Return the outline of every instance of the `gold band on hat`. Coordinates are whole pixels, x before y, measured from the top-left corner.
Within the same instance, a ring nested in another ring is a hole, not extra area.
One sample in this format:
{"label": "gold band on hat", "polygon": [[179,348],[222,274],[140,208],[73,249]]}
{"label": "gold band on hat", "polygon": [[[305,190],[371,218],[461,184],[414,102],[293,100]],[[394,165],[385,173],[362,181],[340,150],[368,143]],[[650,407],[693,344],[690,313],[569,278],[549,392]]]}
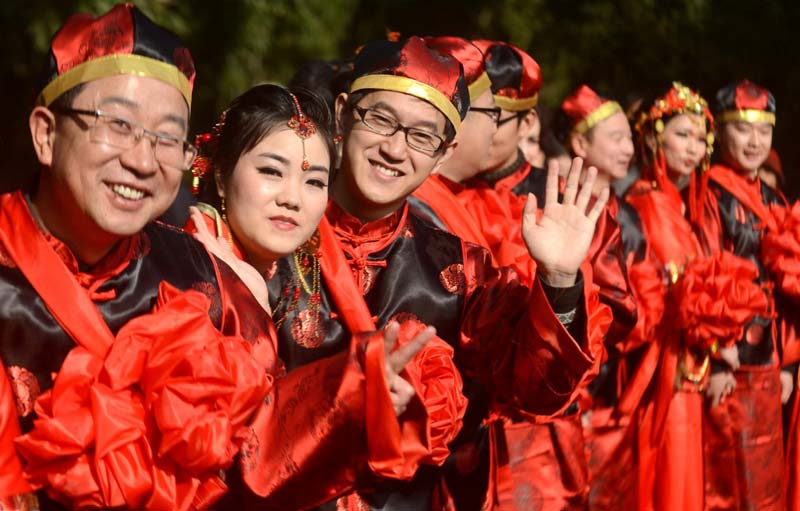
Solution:
{"label": "gold band on hat", "polygon": [[510,98],[505,96],[493,95],[496,106],[500,107],[504,110],[518,112],[528,110],[534,107],[538,101],[538,92],[534,96],[526,98]]}
{"label": "gold band on hat", "polygon": [[774,126],[776,123],[776,116],[774,112],[770,112],[754,109],[743,109],[739,110],[726,111],[720,114],[717,118],[719,123],[742,121],[752,123],[764,122]]}
{"label": "gold band on hat", "polygon": [[362,76],[354,80],[350,88],[350,93],[362,90],[371,89],[384,90],[405,93],[427,101],[443,113],[453,125],[456,131],[460,127],[461,119],[459,112],[450,100],[439,90],[425,83],[403,76],[380,74]]}
{"label": "gold band on hat", "polygon": [[488,74],[484,71],[477,79],[468,86],[470,100],[473,101],[479,97],[483,93],[491,88],[491,82]]}
{"label": "gold band on hat", "polygon": [[132,54],[114,54],[93,59],[82,63],[61,74],[44,87],[37,100],[38,104],[48,106],[62,94],[76,86],[94,80],[120,74],[126,74],[156,78],[178,89],[191,109],[192,94],[191,85],[187,77],[174,65],[144,56]]}
{"label": "gold band on hat", "polygon": [[581,134],[585,133],[600,122],[604,120],[618,112],[623,112],[623,110],[617,101],[606,101],[588,115],[581,121],[575,125],[572,131]]}

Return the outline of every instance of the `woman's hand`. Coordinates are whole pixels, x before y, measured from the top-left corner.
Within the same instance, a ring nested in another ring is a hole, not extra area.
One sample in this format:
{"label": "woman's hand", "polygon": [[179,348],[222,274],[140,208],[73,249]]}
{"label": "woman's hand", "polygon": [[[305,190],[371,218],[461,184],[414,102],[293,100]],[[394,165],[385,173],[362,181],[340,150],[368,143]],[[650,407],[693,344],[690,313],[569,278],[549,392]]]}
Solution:
{"label": "woman's hand", "polygon": [[200,210],[193,206],[189,206],[190,217],[198,231],[192,235],[205,246],[208,251],[228,265],[236,274],[266,311],[271,314],[268,299],[268,291],[265,279],[258,270],[246,262],[238,258],[233,251],[229,241],[222,236],[218,237],[211,233]]}

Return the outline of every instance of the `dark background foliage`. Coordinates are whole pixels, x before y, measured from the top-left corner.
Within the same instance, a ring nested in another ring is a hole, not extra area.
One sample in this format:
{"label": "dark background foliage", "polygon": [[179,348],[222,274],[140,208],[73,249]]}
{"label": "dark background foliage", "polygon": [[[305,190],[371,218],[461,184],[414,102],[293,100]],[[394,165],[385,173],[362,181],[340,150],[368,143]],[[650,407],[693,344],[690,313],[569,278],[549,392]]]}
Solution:
{"label": "dark background foliage", "polygon": [[[800,30],[800,2],[788,0],[491,0],[141,0],[134,2],[152,18],[179,34],[193,53],[198,70],[194,100],[192,126],[195,132],[209,129],[221,108],[233,97],[250,86],[263,81],[285,82],[303,61],[348,56],[364,41],[385,37],[387,29],[405,34],[446,35],[507,40],[527,50],[541,64],[544,80],[541,102],[555,107],[571,89],[583,82],[622,98],[666,88],[673,79],[685,82],[711,100],[720,85],[746,77],[772,90],[777,99],[778,115],[774,144],[783,159],[789,195],[797,198],[800,182],[794,171],[800,164],[800,146],[793,138],[800,128],[800,103],[794,93],[800,89]],[[0,128],[0,148],[4,157],[0,188],[6,191],[26,181],[34,165],[26,119],[36,93],[36,78],[52,34],[72,11],[103,13],[115,2],[104,0],[6,0],[0,3],[1,95],[4,122]]]}

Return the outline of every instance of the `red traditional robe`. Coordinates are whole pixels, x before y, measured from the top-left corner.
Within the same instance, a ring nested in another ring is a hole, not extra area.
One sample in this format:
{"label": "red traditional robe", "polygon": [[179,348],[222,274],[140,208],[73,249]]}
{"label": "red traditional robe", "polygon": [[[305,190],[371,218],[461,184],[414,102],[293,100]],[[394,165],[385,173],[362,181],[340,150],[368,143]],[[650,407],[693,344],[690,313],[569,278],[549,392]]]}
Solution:
{"label": "red traditional robe", "polygon": [[[218,475],[240,450],[242,472],[248,477],[250,460],[269,452],[269,497],[301,507],[342,491],[357,469],[350,458],[336,455],[326,461],[327,477],[321,485],[317,474],[297,470],[306,464],[303,439],[313,437],[316,448],[337,451],[343,441],[363,432],[367,371],[384,371],[381,339],[355,342],[351,351],[284,376],[270,320],[231,270],[184,233],[155,223],[122,242],[92,268],[83,268],[65,245],[37,228],[22,192],[0,196],[0,281],[3,303],[0,318],[0,349],[5,377],[0,379],[0,420],[5,426],[0,441],[0,498],[26,491],[29,481],[66,505],[169,509],[206,508],[219,498],[226,485]],[[44,508],[59,509],[42,490],[37,494]],[[334,411],[336,419],[320,426]],[[16,436],[15,425],[21,426],[22,436]],[[320,391],[307,393],[309,384]]]}
{"label": "red traditional robe", "polygon": [[[320,224],[323,271],[323,306],[325,338],[320,348],[332,343],[356,322],[346,317],[355,314],[351,307],[339,308],[340,304],[361,303],[358,308],[374,315],[370,320],[380,326],[392,318],[415,318],[424,323],[436,326],[438,335],[453,347],[455,360],[464,377],[471,382],[480,382],[496,405],[527,409],[546,414],[555,413],[570,401],[578,383],[592,363],[592,357],[568,333],[554,315],[538,279],[531,287],[523,285],[511,270],[496,270],[487,251],[433,228],[409,214],[406,206],[384,219],[364,224],[332,204],[325,221]],[[431,497],[441,475],[430,471],[418,474],[413,483],[399,493],[391,488],[379,488],[372,494],[363,495],[371,505],[392,509],[435,505]],[[328,298],[348,277],[354,281],[347,301]],[[291,269],[280,267],[272,282],[282,282],[280,289],[293,279]],[[284,329],[289,343],[299,342],[298,331]],[[593,315],[597,304],[589,301],[583,305],[587,315]],[[485,415],[478,413],[478,423],[465,425],[465,429],[475,428]],[[288,317],[284,325],[295,321]]]}
{"label": "red traditional robe", "polygon": [[[583,434],[578,412],[571,417],[549,419],[543,424],[512,424],[506,421],[506,435],[512,434],[514,429],[528,429],[527,436],[537,438],[536,443],[526,443],[516,455],[510,454],[512,470],[510,475],[512,481],[499,484],[506,489],[501,501],[511,502],[516,489],[526,488],[526,478],[541,481],[536,489],[546,510],[586,505],[589,494],[589,473],[582,456]],[[629,369],[620,354],[640,348],[642,343],[627,339],[637,320],[636,306],[627,271],[634,260],[628,260],[617,219],[619,206],[613,196],[599,219],[587,259],[591,272],[584,270],[599,288],[601,302],[611,307],[614,319],[605,341],[606,345],[615,358],[604,366],[603,386],[609,386],[609,378],[618,380],[613,399],[621,397],[623,384],[630,376],[640,390],[649,381],[646,373],[633,378],[634,362]],[[537,198],[540,209],[544,205],[546,172],[532,167],[520,158],[515,168],[480,176],[471,182],[469,190],[460,194],[460,199],[477,220],[495,256],[501,264],[508,264],[524,275],[533,271],[520,231],[521,217],[527,193],[533,193]],[[613,402],[604,404],[596,418],[608,417],[613,410]],[[594,456],[593,461],[597,466],[605,463],[605,456]],[[585,392],[584,408],[592,407],[589,392]],[[640,328],[647,330],[648,317],[644,316]],[[520,443],[509,443],[509,447],[519,449]],[[601,369],[599,365],[591,372],[592,377]],[[634,394],[626,397],[626,402],[636,399]],[[516,509],[524,509],[526,504],[516,504]],[[617,373],[609,377],[608,370]],[[634,354],[633,360],[638,360],[638,354]]]}
{"label": "red traditional robe", "polygon": [[[368,477],[385,477],[410,480],[420,463],[440,465],[449,453],[447,445],[459,430],[467,401],[461,393],[462,384],[460,376],[452,362],[452,349],[440,339],[434,338],[415,357],[401,375],[415,387],[417,401],[408,407],[412,410],[403,416],[399,429],[390,403],[384,399],[389,390],[382,388],[383,375],[377,372],[367,377],[367,438],[360,441],[368,443],[365,453],[371,454],[366,460],[358,449],[353,452],[353,460],[361,460],[364,465],[361,476],[367,473],[367,465],[373,470]],[[348,279],[332,290],[333,299],[341,309],[350,309],[344,319],[353,321],[349,330],[357,332],[372,332],[375,328],[366,310],[353,309],[353,302],[341,294],[347,291]],[[241,249],[218,213],[211,207],[200,205],[207,227],[218,236],[229,240],[236,256],[245,260]],[[418,323],[407,322],[402,325],[398,347],[408,341],[422,328]],[[323,273],[339,283],[344,279],[330,274],[333,266],[326,260],[322,262]],[[257,467],[259,478],[266,477],[272,468],[272,462],[266,461],[266,473]],[[310,464],[306,470],[312,478],[314,470],[327,471],[324,467]],[[185,228],[189,233],[197,230],[190,219]],[[326,464],[328,459],[316,453],[309,452]],[[357,485],[354,477],[348,490]],[[314,444],[301,446],[310,451]],[[293,369],[302,372],[303,365]],[[250,464],[256,464],[256,460],[250,460]],[[373,343],[376,348],[381,344]]]}
{"label": "red traditional robe", "polygon": [[[681,332],[674,327],[675,309],[671,308],[666,311],[656,337],[661,352],[651,397],[643,402],[635,419],[640,427],[636,440],[638,459],[638,509],[645,511],[679,509],[690,511],[703,509],[702,404],[701,387],[686,380],[685,374],[697,370],[694,356],[687,352],[681,341]],[[685,208],[677,193],[670,194],[654,188],[650,181],[640,180],[631,187],[626,199],[639,212],[644,233],[653,256],[670,276],[670,280],[674,283],[686,263],[704,255],[702,246],[684,213]],[[679,371],[679,367],[686,367],[686,372]]]}
{"label": "red traditional robe", "polygon": [[[787,201],[757,178],[750,180],[720,163],[708,170],[709,181],[703,217],[703,240],[714,250],[722,250],[752,261],[759,269],[761,283],[777,318],[757,317],[745,326],[744,335],[736,344],[742,366],[735,374],[737,385],[732,395],[719,405],[708,410],[704,428],[706,451],[706,506],[715,509],[787,509],[782,492],[786,478],[782,464],[774,462],[783,450],[779,371],[781,366],[792,372],[796,371],[798,338],[791,332],[798,323],[797,310],[787,289],[775,284],[774,275],[769,274],[769,260],[762,250],[764,235],[783,235],[771,208],[786,209]],[[796,448],[797,429],[790,431],[789,451]],[[789,466],[789,473],[796,471],[796,467]],[[792,256],[796,261],[799,253]]]}
{"label": "red traditional robe", "polygon": [[[588,475],[583,450],[583,437],[579,414],[574,410],[566,417],[539,417],[535,419],[512,411],[504,413],[498,410],[490,424],[490,442],[491,452],[490,483],[485,504],[485,509],[528,509],[533,506],[549,509],[561,509],[585,505],[588,495]],[[525,282],[535,278],[536,269],[521,235],[522,212],[526,198],[515,195],[510,188],[494,189],[481,182],[474,182],[470,188],[451,186],[448,191],[457,193],[461,208],[444,207],[449,201],[444,191],[437,195],[427,194],[427,203],[441,218],[446,225],[457,227],[465,211],[478,227],[498,263],[513,267]],[[590,345],[596,361],[587,378],[596,373],[603,356],[603,339],[605,327],[592,331],[594,335]],[[602,227],[601,231],[616,232],[616,240],[605,244],[593,243],[592,255],[607,265],[607,247],[619,241],[619,229]],[[628,292],[618,292],[616,298],[622,296],[629,300],[628,309],[636,313]],[[595,292],[588,276],[585,281],[587,294]],[[597,315],[594,319],[607,324],[608,316]],[[587,264],[583,269],[585,276],[593,275]],[[623,276],[615,282],[626,286],[626,280]]]}

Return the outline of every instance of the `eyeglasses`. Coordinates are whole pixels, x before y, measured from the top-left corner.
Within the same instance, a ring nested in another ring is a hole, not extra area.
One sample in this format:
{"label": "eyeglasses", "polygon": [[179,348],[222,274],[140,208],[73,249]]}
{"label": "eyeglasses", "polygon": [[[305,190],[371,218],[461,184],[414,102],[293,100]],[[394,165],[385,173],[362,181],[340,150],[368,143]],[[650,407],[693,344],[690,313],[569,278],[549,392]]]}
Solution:
{"label": "eyeglasses", "polygon": [[498,128],[499,127],[505,124],[514,119],[520,119],[525,116],[520,114],[522,113],[515,113],[515,114],[502,120],[498,119],[497,124]]}
{"label": "eyeglasses", "polygon": [[498,124],[501,115],[501,111],[502,111],[500,107],[487,108],[483,107],[474,107],[470,106],[469,110],[477,112],[482,113],[490,117],[495,124]]}
{"label": "eyeglasses", "polygon": [[188,170],[197,154],[197,149],[189,142],[181,138],[166,133],[149,130],[141,125],[123,118],[108,114],[100,110],[89,110],[70,108],[60,108],[56,111],[65,114],[75,114],[91,116],[96,120],[89,126],[90,141],[105,144],[123,150],[133,149],[146,134],[154,148],[154,157],[162,166],[183,171]]}
{"label": "eyeglasses", "polygon": [[362,123],[371,131],[380,135],[389,137],[400,131],[404,131],[406,142],[409,147],[427,154],[432,155],[439,151],[447,141],[441,137],[424,129],[404,126],[392,118],[370,109],[354,106],[353,109],[361,119]]}

